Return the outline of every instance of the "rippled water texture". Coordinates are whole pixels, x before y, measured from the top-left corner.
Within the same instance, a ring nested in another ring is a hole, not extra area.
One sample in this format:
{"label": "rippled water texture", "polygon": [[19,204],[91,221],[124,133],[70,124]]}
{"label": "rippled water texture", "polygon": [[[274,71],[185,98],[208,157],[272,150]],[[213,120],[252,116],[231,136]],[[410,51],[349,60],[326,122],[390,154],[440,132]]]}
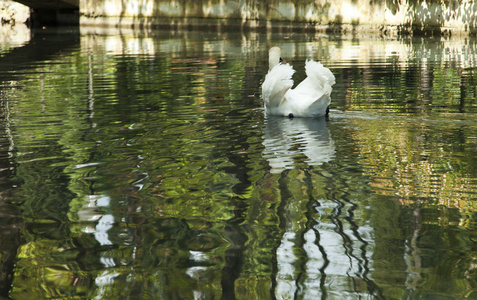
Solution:
{"label": "rippled water texture", "polygon": [[[90,299],[458,299],[477,297],[477,227],[475,222],[477,165],[476,44],[475,39],[399,38],[364,37],[267,33],[163,32],[138,33],[92,29],[54,31],[47,28],[2,44],[0,55],[0,238],[1,242],[0,295],[17,299],[61,298]],[[281,46],[283,58],[295,66],[295,83],[303,79],[305,59],[314,58],[330,68],[336,77],[329,120],[265,117],[259,88],[267,70],[267,50],[272,46]]]}

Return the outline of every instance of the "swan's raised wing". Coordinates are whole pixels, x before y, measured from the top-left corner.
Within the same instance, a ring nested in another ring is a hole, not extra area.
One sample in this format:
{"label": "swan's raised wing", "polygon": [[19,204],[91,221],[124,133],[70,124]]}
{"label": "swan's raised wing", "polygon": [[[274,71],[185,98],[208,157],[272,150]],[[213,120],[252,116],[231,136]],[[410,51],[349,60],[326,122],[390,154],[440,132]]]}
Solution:
{"label": "swan's raised wing", "polygon": [[293,86],[293,80],[291,79],[295,71],[291,65],[287,64],[279,64],[272,69],[268,72],[262,85],[262,96],[264,100],[266,107],[277,107],[281,105],[284,100],[284,96],[287,91]]}
{"label": "swan's raised wing", "polygon": [[311,60],[307,60],[305,65],[305,69],[307,76],[294,90],[302,90],[307,92],[305,93],[311,93],[315,91],[321,94],[331,88],[331,86],[335,84],[335,77],[329,69],[325,67],[319,62]]}
{"label": "swan's raised wing", "polygon": [[319,62],[318,62],[311,60],[307,60],[305,65],[305,69],[307,76],[307,77],[311,78],[318,83],[324,84],[326,83],[331,86],[335,85],[335,77],[329,69],[325,67]]}

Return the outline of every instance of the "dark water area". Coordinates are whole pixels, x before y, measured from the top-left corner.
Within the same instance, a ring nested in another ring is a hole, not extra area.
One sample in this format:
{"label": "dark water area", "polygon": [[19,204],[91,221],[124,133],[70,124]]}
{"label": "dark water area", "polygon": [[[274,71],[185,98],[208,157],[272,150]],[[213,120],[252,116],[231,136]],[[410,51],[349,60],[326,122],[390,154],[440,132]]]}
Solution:
{"label": "dark water area", "polygon": [[[86,28],[36,30],[25,40],[3,42],[0,48],[0,255],[0,296],[16,299],[450,299],[477,298],[477,194],[477,74],[476,43],[475,39],[407,37],[397,38],[271,33],[240,33],[189,31],[159,31],[144,33]],[[268,69],[268,48],[280,45],[283,58],[296,67],[295,83],[304,79],[304,64],[307,57],[320,61],[336,75],[329,120],[265,117],[260,93],[262,81]]]}

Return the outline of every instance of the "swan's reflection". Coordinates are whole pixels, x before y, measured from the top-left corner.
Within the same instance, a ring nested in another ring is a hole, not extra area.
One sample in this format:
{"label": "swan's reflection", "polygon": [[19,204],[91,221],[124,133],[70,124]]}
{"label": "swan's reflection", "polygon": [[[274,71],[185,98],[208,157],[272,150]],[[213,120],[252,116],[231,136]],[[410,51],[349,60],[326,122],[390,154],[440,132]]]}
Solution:
{"label": "swan's reflection", "polygon": [[320,165],[333,159],[335,154],[335,147],[328,128],[326,120],[323,118],[318,119],[310,118],[288,118],[271,116],[267,116],[263,129],[263,144],[266,148],[263,152],[263,157],[268,160],[272,173],[279,173],[286,169],[293,169],[295,164],[295,159],[303,155],[307,158],[305,161],[308,165],[313,166]]}

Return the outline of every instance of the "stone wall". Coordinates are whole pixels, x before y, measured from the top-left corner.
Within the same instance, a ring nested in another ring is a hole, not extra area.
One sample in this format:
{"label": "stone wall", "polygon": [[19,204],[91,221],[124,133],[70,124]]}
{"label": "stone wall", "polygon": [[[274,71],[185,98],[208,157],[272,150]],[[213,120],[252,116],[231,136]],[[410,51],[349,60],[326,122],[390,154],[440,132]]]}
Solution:
{"label": "stone wall", "polygon": [[30,16],[30,9],[22,4],[8,0],[0,0],[0,23],[2,24],[9,23],[7,24],[24,23],[27,21]]}
{"label": "stone wall", "polygon": [[[349,31],[357,28],[361,31],[399,32],[419,31],[430,32],[461,32],[474,34],[477,30],[477,2],[469,0],[307,0],[138,0],[57,0],[53,3],[63,3],[65,8],[69,5],[73,8],[79,5],[80,25],[122,27],[212,27],[257,28],[283,30],[316,30]],[[12,15],[12,1],[0,1],[0,3],[10,3],[0,12],[4,21],[13,20],[23,23],[26,13],[18,13],[16,17]],[[52,1],[36,0],[17,0],[33,5],[37,3],[39,8],[45,8],[47,4],[51,6]],[[67,21],[75,18],[67,15]]]}
{"label": "stone wall", "polygon": [[358,27],[362,30],[395,31],[436,31],[445,32],[450,30],[475,33],[477,22],[476,14],[477,6],[472,0],[387,0],[383,1],[371,0],[198,0],[191,1],[179,0],[80,0],[81,25],[120,26],[159,26],[178,27],[223,26],[247,28],[264,28],[306,30],[352,30]]}

